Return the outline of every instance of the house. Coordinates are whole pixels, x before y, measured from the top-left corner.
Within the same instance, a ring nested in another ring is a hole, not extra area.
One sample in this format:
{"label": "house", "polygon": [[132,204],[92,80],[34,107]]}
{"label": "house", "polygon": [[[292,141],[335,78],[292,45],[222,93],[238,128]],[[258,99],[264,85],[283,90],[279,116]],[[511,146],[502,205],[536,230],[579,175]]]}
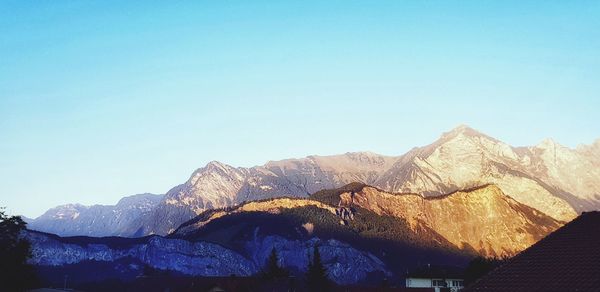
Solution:
{"label": "house", "polygon": [[468,291],[554,291],[600,291],[600,212],[586,212],[520,253],[502,265],[481,278],[467,288]]}
{"label": "house", "polygon": [[407,273],[406,280],[406,287],[413,288],[434,288],[435,292],[446,291],[458,291],[464,288],[464,270],[460,268],[451,266],[428,265],[426,266],[420,267]]}

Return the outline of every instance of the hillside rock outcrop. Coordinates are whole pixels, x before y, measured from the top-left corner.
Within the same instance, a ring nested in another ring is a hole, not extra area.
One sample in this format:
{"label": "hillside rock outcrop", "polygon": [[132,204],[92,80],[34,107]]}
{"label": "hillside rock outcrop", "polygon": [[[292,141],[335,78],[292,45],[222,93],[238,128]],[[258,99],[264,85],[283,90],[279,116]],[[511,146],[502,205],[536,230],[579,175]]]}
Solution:
{"label": "hillside rock outcrop", "polygon": [[347,244],[334,240],[322,240],[318,238],[307,240],[292,240],[277,236],[268,236],[254,237],[245,244],[243,252],[237,252],[217,244],[201,241],[193,242],[181,239],[166,238],[155,236],[131,240],[124,238],[62,238],[52,235],[28,231],[25,235],[32,244],[32,258],[28,261],[31,265],[58,267],[66,265],[75,265],[92,261],[96,262],[117,263],[123,259],[141,263],[156,269],[173,271],[192,276],[228,276],[232,275],[245,276],[254,275],[260,271],[273,248],[277,249],[282,260],[281,264],[295,274],[300,275],[305,272],[308,262],[307,254],[314,246],[318,246],[324,263],[334,281],[339,284],[355,284],[365,280],[369,273],[378,272],[384,274],[389,273],[384,263],[372,254],[360,251]]}
{"label": "hillside rock outcrop", "polygon": [[359,192],[345,192],[340,195],[340,204],[344,206],[356,206],[370,210],[380,215],[388,215],[405,219],[413,230],[417,231],[422,228],[429,228],[437,232],[450,242],[461,248],[472,248],[485,256],[511,256],[525,249],[562,225],[562,223],[532,208],[520,203],[506,195],[496,186],[490,185],[467,191],[461,191],[439,197],[428,198],[415,194],[395,194],[382,191],[372,187],[365,187]]}

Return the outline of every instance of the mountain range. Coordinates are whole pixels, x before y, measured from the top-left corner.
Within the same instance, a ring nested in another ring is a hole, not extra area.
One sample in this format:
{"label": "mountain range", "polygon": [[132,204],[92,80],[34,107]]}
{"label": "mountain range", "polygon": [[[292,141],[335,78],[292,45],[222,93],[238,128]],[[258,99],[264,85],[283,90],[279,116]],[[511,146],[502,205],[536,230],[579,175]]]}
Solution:
{"label": "mountain range", "polygon": [[[171,189],[164,195],[139,195],[124,199],[115,206],[95,206],[67,205],[54,208],[28,223],[31,229],[67,236],[72,235],[104,236],[113,235],[133,237],[153,234],[162,235],[172,234],[181,224],[209,210],[231,207],[248,202],[283,197],[304,198],[323,190],[334,189],[356,182],[373,187],[380,194],[414,194],[393,203],[418,209],[427,208],[440,209],[431,198],[445,197],[449,194],[483,187],[486,191],[511,200],[504,205],[509,207],[518,205],[546,218],[553,229],[555,222],[566,222],[576,217],[579,212],[600,209],[600,141],[572,149],[548,139],[535,146],[527,147],[514,147],[465,126],[459,126],[443,135],[430,145],[414,148],[401,156],[388,156],[367,152],[359,152],[328,156],[309,156],[305,158],[269,162],[264,165],[249,168],[237,167],[214,161],[195,171],[186,182]],[[414,214],[401,214],[413,225],[422,225],[429,228],[439,223],[440,218],[420,217]],[[502,249],[491,243],[470,245],[474,248],[497,253]],[[452,208],[469,208],[471,196],[455,202]],[[465,215],[459,211],[447,212],[445,220],[451,221]],[[383,215],[398,212],[393,210],[380,211]],[[450,240],[460,246],[462,238]],[[476,221],[486,214],[477,214]],[[418,224],[412,221],[419,217]]]}
{"label": "mountain range", "polygon": [[464,267],[475,257],[510,257],[522,251],[585,211],[600,209],[600,141],[571,150],[548,139],[533,147],[514,147],[465,126],[460,126],[444,134],[431,145],[415,148],[401,156],[388,156],[367,152],[360,152],[274,161],[250,168],[236,167],[214,161],[195,171],[187,181],[173,188],[163,195],[141,194],[123,198],[115,206],[69,204],[52,208],[36,219],[28,219],[29,229],[25,234],[31,244],[32,256],[29,262],[34,265],[45,282],[60,286],[66,272],[83,284],[116,279],[127,281],[145,277],[150,269],[185,277],[205,276],[216,277],[255,275],[260,272],[273,248],[277,250],[281,264],[295,277],[303,277],[308,265],[307,253],[318,247],[325,266],[335,283],[343,285],[365,284],[373,286],[385,282],[402,285],[406,271],[426,263]]}
{"label": "mountain range", "polygon": [[359,284],[377,285],[384,279],[400,283],[406,270],[424,262],[451,265],[463,265],[473,256],[512,256],[561,226],[562,223],[505,195],[498,187],[490,185],[437,197],[425,198],[416,194],[393,194],[361,183],[352,183],[341,188],[320,191],[306,198],[284,197],[247,202],[234,207],[206,210],[165,237],[156,235],[137,238],[107,237],[64,237],[32,231],[26,235],[32,244],[32,264],[36,265],[48,282],[61,278],[67,272],[77,275],[77,281],[90,282],[116,278],[129,281],[144,274],[147,268],[166,270],[188,276],[248,276],[259,273],[272,248],[276,248],[280,256],[280,264],[299,278],[307,271],[307,255],[312,247],[319,247],[324,264],[335,282],[342,285]]}
{"label": "mountain range", "polygon": [[69,204],[56,207],[49,210],[39,217],[35,219],[26,219],[29,228],[33,230],[38,230],[63,236],[80,236],[80,235],[101,237],[102,236],[136,236],[137,230],[135,228],[143,223],[162,199],[163,195],[150,194],[146,193],[126,197],[122,198],[115,206],[100,205],[86,206],[78,204]]}

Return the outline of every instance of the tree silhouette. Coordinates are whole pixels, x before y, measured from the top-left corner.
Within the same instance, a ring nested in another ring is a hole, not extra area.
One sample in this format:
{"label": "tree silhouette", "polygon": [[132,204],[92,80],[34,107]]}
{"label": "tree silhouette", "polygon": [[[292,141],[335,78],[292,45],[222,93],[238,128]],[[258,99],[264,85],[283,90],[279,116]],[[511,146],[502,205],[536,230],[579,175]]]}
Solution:
{"label": "tree silhouette", "polygon": [[288,271],[279,265],[279,258],[277,252],[275,248],[272,248],[271,252],[268,258],[264,268],[263,271],[263,276],[268,279],[286,277],[289,275]]}
{"label": "tree silhouette", "polygon": [[309,291],[326,291],[332,285],[328,277],[328,273],[326,269],[322,263],[321,258],[318,247],[314,246],[312,260],[309,254],[307,273],[306,275],[307,285]]}
{"label": "tree silhouette", "polygon": [[480,278],[484,276],[491,271],[506,262],[508,260],[505,258],[493,258],[477,257],[470,261],[465,271],[465,284],[468,285],[473,283]]}
{"label": "tree silhouette", "polygon": [[27,264],[27,260],[30,256],[30,243],[21,236],[21,232],[26,230],[26,223],[18,216],[7,216],[2,208],[0,211],[0,281],[2,288],[8,291],[24,291],[28,288],[31,288],[36,282],[34,268]]}

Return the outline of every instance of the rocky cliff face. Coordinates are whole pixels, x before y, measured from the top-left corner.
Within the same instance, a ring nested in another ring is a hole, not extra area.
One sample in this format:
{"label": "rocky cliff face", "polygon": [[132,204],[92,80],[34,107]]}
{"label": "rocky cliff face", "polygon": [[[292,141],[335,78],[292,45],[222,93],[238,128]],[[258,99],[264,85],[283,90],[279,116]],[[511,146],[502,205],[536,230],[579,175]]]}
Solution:
{"label": "rocky cliff face", "polygon": [[85,235],[92,236],[130,236],[135,234],[137,227],[141,224],[146,216],[151,213],[162,199],[163,195],[143,194],[140,194],[122,198],[115,206],[103,205],[85,206],[77,204],[72,204],[60,206],[49,210],[41,216],[35,219],[28,220],[28,228],[45,232],[56,234],[63,236]]}
{"label": "rocky cliff face", "polygon": [[83,239],[65,239],[39,233],[30,233],[26,235],[32,244],[32,256],[30,260],[31,264],[41,266],[59,266],[69,264],[75,264],[85,261],[95,261],[112,262],[125,258],[132,258],[158,269],[170,270],[192,275],[217,276],[228,276],[232,274],[246,276],[254,273],[258,270],[253,263],[242,256],[218,245],[199,241],[194,243],[176,239],[167,239],[157,236],[148,237],[142,240],[129,242],[120,240],[119,244],[112,243],[110,238],[88,242]]}
{"label": "rocky cliff face", "polygon": [[549,139],[536,146],[528,148],[529,153],[525,154],[523,164],[532,175],[555,189],[555,194],[570,203],[576,211],[587,211],[598,209],[600,198],[600,159],[600,143],[597,141],[586,149],[587,151],[574,150],[561,145]]}
{"label": "rocky cliff face", "polygon": [[322,257],[322,261],[328,272],[329,278],[340,284],[344,285],[360,283],[366,280],[370,273],[379,273],[390,276],[385,263],[375,256],[369,253],[360,251],[348,244],[333,239],[325,240],[317,238],[313,238],[309,240],[291,240],[278,236],[265,236],[267,237],[257,238],[246,243],[246,249],[251,251],[250,255],[255,262],[264,264],[270,253],[272,248],[276,248],[281,260],[280,264],[285,267],[295,270],[301,273],[305,273],[308,265],[308,254],[311,254],[313,246],[318,246]]}
{"label": "rocky cliff face", "polygon": [[[64,234],[104,235],[109,234],[132,235],[160,234],[164,235],[174,231],[180,224],[207,210],[232,206],[249,201],[280,197],[306,197],[320,190],[337,188],[352,182],[361,182],[389,192],[415,193],[430,197],[489,184],[495,185],[511,198],[546,214],[557,220],[568,221],[574,218],[578,212],[600,208],[600,140],[591,145],[570,149],[548,140],[534,147],[514,147],[478,132],[466,126],[461,126],[447,133],[430,145],[414,149],[401,156],[392,157],[366,152],[349,153],[331,156],[311,156],[304,158],[269,162],[265,165],[248,168],[237,168],[218,162],[212,162],[194,172],[187,182],[170,190],[153,210],[140,216],[140,220],[133,220],[129,227],[120,229],[116,234],[113,229],[99,231],[95,229],[89,231],[84,227],[69,227],[70,233],[60,230],[60,226],[66,226],[78,220],[72,216],[64,216],[59,225],[38,224],[39,230]],[[101,223],[110,228],[115,224]],[[80,207],[70,206],[74,210]]]}
{"label": "rocky cliff face", "polygon": [[380,215],[389,215],[405,219],[414,231],[426,228],[434,230],[450,242],[460,248],[474,249],[480,254],[486,256],[511,256],[525,249],[562,225],[556,220],[505,195],[500,188],[492,185],[468,191],[462,191],[439,197],[426,198],[416,194],[394,194],[382,191],[372,187],[365,187],[357,192],[345,192],[340,195],[340,206],[356,206],[370,210]]}
{"label": "rocky cliff face", "polygon": [[350,284],[362,282],[370,272],[387,273],[384,263],[375,257],[336,240],[323,240],[316,238],[308,240],[291,240],[278,236],[256,237],[248,241],[241,253],[216,244],[201,241],[195,242],[179,239],[172,239],[155,236],[131,240],[122,238],[64,238],[42,233],[30,232],[25,234],[32,244],[32,256],[29,262],[34,265],[59,267],[65,265],[75,265],[87,262],[98,262],[115,263],[125,259],[144,264],[157,269],[173,271],[192,276],[228,276],[232,275],[245,276],[256,274],[264,264],[272,248],[276,248],[280,253],[283,266],[297,273],[305,272],[307,265],[307,253],[314,246],[319,246],[323,261],[335,281],[340,284]]}

